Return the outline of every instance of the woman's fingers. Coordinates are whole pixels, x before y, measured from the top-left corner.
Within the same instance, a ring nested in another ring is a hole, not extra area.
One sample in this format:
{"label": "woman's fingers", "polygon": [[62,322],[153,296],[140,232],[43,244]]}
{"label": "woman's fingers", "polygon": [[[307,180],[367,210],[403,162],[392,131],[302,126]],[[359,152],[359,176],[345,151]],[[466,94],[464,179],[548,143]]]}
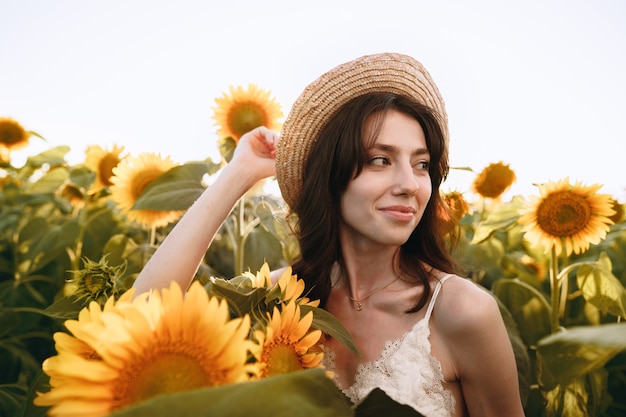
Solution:
{"label": "woman's fingers", "polygon": [[276,148],[279,138],[279,134],[263,126],[260,126],[242,136],[238,145],[238,147],[244,148],[248,143],[254,153],[263,156],[268,156],[274,157],[276,152]]}

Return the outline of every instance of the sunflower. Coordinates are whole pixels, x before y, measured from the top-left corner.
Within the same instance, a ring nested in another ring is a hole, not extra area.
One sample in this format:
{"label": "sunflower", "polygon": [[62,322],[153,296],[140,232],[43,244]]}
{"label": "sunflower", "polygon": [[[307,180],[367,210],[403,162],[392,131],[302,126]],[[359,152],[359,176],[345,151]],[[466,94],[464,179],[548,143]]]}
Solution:
{"label": "sunflower", "polygon": [[40,406],[51,406],[49,416],[101,416],[161,394],[246,381],[257,371],[246,363],[249,354],[259,355],[258,345],[247,339],[250,328],[249,317],[230,319],[227,302],[209,297],[201,284],[194,282],[185,297],[176,282],[160,292],[144,293],[132,300],[124,294],[116,304],[109,299],[102,310],[94,301],[79,314],[78,320],[67,320],[66,325],[73,335],[55,335],[57,355],[45,360],[42,368],[50,377],[51,391],[39,393],[34,403]]}
{"label": "sunflower", "polygon": [[284,303],[292,301],[296,302],[301,305],[308,305],[316,308],[319,304],[319,300],[311,300],[303,296],[305,285],[304,281],[297,278],[297,275],[292,275],[292,270],[290,266],[283,271],[276,285],[281,293],[281,298]]}
{"label": "sunflower", "polygon": [[452,217],[455,222],[459,222],[464,216],[470,212],[470,208],[468,203],[460,192],[456,191],[451,191],[443,195],[443,199],[446,204],[449,208],[451,213],[450,213]]}
{"label": "sunflower", "polygon": [[460,221],[470,210],[469,205],[460,192],[456,191],[452,191],[447,193],[442,193],[443,204],[438,207],[438,216],[441,220],[441,232],[445,235],[449,235],[459,227]]}
{"label": "sunflower", "polygon": [[90,190],[93,193],[112,185],[111,178],[113,175],[113,169],[123,160],[124,156],[120,156],[124,150],[124,146],[113,145],[113,149],[109,150],[103,148],[98,145],[90,145],[86,151],[86,157],[84,163],[86,166],[96,173],[96,179]]}
{"label": "sunflower", "polygon": [[625,210],[624,209],[624,204],[622,204],[617,200],[612,198],[611,201],[611,207],[615,212],[615,214],[611,216],[610,217],[614,224],[616,224],[620,222],[624,219]]}
{"label": "sunflower", "polygon": [[262,349],[259,356],[260,372],[259,377],[267,377],[304,369],[319,367],[324,354],[318,344],[323,333],[319,330],[310,330],[313,318],[312,310],[301,318],[300,307],[293,301],[283,306],[282,312],[275,306],[266,328],[262,330],[256,330],[254,334]]}
{"label": "sunflower", "polygon": [[244,272],[243,275],[249,278],[254,288],[266,288],[271,286],[271,282],[270,271],[269,265],[265,262],[255,276],[250,272]]}
{"label": "sunflower", "polygon": [[61,197],[71,204],[74,208],[83,209],[85,201],[83,193],[81,189],[73,184],[68,182],[59,189],[59,193]]}
{"label": "sunflower", "polygon": [[557,255],[563,252],[568,256],[572,253],[579,254],[587,250],[592,243],[597,244],[604,238],[609,230],[609,225],[613,223],[609,218],[615,213],[611,206],[611,195],[596,193],[602,186],[597,184],[589,186],[585,186],[580,183],[570,184],[569,177],[556,182],[549,182],[539,186],[540,197],[532,197],[527,207],[517,221],[523,226],[524,237],[534,246],[540,246],[547,250],[555,249]]}
{"label": "sunflower", "polygon": [[28,144],[30,133],[23,128],[21,124],[11,118],[5,117],[0,117],[0,148],[4,148],[7,150],[14,149],[12,150],[23,148]]}
{"label": "sunflower", "polygon": [[161,227],[178,220],[183,213],[179,211],[149,210],[133,210],[132,208],[138,198],[148,185],[164,173],[175,166],[169,157],[163,158],[159,155],[151,153],[143,153],[135,157],[126,157],[113,170],[113,175],[110,179],[112,183],[111,190],[111,198],[126,216],[131,220],[148,227]]}
{"label": "sunflower", "polygon": [[65,295],[73,295],[77,300],[95,301],[101,304],[111,298],[116,298],[119,294],[118,283],[126,269],[126,262],[116,266],[109,265],[106,254],[97,263],[87,258],[83,259],[84,269],[74,271],[74,277],[66,281],[66,286],[64,290]]}
{"label": "sunflower", "polygon": [[218,135],[221,138],[232,137],[237,143],[241,136],[251,130],[260,126],[264,126],[272,130],[280,130],[280,125],[279,120],[283,115],[280,105],[270,96],[270,92],[259,88],[256,84],[249,84],[245,91],[241,86],[235,87],[229,86],[230,95],[225,93],[220,97],[216,98],[213,118],[219,128]]}
{"label": "sunflower", "polygon": [[481,171],[477,176],[472,184],[472,188],[474,192],[486,198],[496,198],[500,196],[515,182],[516,178],[514,171],[510,169],[509,165],[505,165],[502,161],[497,163],[492,163]]}

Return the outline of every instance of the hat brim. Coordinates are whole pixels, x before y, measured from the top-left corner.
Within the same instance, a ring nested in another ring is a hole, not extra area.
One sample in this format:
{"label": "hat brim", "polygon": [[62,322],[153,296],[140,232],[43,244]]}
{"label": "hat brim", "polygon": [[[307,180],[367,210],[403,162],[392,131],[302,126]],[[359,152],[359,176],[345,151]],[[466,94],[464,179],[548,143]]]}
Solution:
{"label": "hat brim", "polygon": [[447,144],[448,140],[447,116],[443,100],[435,84],[423,65],[410,56],[394,53],[383,53],[364,56],[336,67],[324,74],[307,86],[295,102],[282,127],[276,155],[277,180],[284,200],[290,207],[294,207],[299,198],[302,187],[303,169],[311,148],[322,129],[339,109],[353,98],[369,93],[384,92],[407,96],[430,108],[438,114],[443,124],[442,129]]}

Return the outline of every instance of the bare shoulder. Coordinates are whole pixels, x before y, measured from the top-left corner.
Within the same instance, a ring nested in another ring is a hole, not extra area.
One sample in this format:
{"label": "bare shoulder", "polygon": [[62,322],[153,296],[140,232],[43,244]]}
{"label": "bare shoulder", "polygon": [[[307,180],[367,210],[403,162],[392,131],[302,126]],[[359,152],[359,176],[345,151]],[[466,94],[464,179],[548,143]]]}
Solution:
{"label": "bare shoulder", "polygon": [[270,279],[272,284],[273,284],[277,283],[280,278],[286,270],[290,268],[289,266],[288,266],[273,270],[270,273]]}
{"label": "bare shoulder", "polygon": [[469,332],[479,331],[495,321],[500,321],[501,317],[497,302],[492,294],[470,280],[455,275],[446,280],[441,289],[435,304],[431,320],[444,335],[463,337]]}

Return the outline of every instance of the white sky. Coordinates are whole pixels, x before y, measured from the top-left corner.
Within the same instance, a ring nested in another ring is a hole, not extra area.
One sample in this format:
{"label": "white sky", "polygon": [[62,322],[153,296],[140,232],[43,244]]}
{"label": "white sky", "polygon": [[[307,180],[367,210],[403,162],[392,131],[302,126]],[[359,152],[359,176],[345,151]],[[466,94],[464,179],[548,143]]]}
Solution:
{"label": "white sky", "polygon": [[[335,65],[364,54],[389,51],[411,54],[427,67],[445,98],[450,121],[452,166],[470,166],[477,172],[490,163],[502,161],[511,165],[519,179],[510,193],[521,194],[537,193],[533,184],[565,177],[588,184],[603,183],[603,190],[623,201],[626,196],[625,153],[626,87],[626,3],[622,0],[472,0],[317,0],[311,3],[292,0],[239,1],[81,0],[0,0],[0,116],[9,116],[47,138],[46,144],[34,138],[25,153],[30,155],[55,145],[71,145],[71,161],[82,161],[87,144],[124,145],[130,153],[159,152],[181,163],[217,155],[216,128],[212,119],[214,100],[231,86],[254,83],[271,92],[286,113],[304,86]],[[454,171],[445,188],[466,191],[475,174]]]}

